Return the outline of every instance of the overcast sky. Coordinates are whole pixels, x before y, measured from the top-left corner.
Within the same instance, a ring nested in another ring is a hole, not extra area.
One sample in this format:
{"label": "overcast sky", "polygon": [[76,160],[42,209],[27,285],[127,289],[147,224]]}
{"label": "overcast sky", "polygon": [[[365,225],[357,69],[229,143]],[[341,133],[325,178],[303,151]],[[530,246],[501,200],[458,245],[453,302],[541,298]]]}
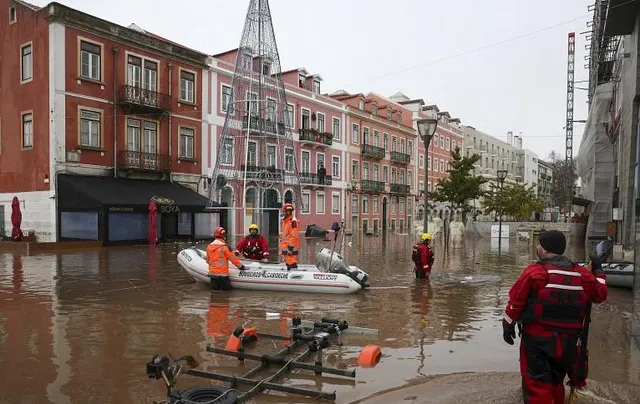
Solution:
{"label": "overcast sky", "polygon": [[[584,67],[586,22],[592,18],[587,7],[593,0],[541,0],[535,1],[477,0],[269,0],[283,70],[305,66],[310,73],[318,73],[324,78],[322,92],[344,89],[352,93],[373,91],[388,96],[400,90],[411,98],[422,98],[428,103],[434,103],[464,123],[505,141],[507,131],[522,132],[524,145],[545,159],[552,149],[564,155],[566,102],[567,33],[576,32],[576,80],[588,80],[588,71]],[[238,46],[249,0],[60,0],[63,4],[125,26],[133,22],[146,30],[204,52],[215,54]],[[574,120],[587,119],[586,91],[576,89]],[[584,125],[574,124],[574,155],[577,155]],[[42,0],[29,0],[40,7],[49,3]],[[576,87],[587,87],[587,83],[576,83]]]}

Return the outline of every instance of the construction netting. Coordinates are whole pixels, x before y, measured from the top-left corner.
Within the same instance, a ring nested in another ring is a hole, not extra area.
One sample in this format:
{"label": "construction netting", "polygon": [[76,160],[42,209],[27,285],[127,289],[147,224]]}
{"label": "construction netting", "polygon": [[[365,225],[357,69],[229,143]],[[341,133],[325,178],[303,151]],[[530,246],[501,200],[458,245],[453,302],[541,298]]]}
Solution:
{"label": "construction netting", "polygon": [[590,108],[588,118],[576,161],[577,174],[582,180],[582,187],[585,199],[593,201],[588,210],[589,218],[586,230],[587,240],[606,236],[608,223],[612,220],[615,168],[614,149],[607,132],[606,126],[602,123],[610,121],[610,109],[613,93],[613,83],[606,83],[597,87]]}

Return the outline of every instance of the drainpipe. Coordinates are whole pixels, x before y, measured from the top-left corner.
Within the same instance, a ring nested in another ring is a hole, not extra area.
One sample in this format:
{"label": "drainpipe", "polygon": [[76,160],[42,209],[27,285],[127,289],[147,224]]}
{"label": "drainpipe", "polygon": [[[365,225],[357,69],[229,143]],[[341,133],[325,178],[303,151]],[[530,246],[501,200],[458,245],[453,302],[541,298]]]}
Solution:
{"label": "drainpipe", "polygon": [[[172,114],[169,110],[168,117],[168,150],[170,167],[172,163],[171,155],[172,157]],[[172,72],[173,64],[169,62],[168,65],[168,94],[171,105],[172,105]]]}
{"label": "drainpipe", "polygon": [[117,59],[118,47],[114,46],[112,49],[113,63],[113,111],[112,115],[113,123],[113,137],[114,169],[113,174],[115,179],[117,176],[117,105],[118,93],[117,70]]}

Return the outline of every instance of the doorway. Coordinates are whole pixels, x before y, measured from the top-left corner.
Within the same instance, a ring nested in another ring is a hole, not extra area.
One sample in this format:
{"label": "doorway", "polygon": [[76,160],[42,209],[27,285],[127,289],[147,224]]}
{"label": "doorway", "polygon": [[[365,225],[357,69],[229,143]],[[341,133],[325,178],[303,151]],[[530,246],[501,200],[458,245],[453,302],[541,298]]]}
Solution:
{"label": "doorway", "polygon": [[386,197],[383,198],[382,209],[382,229],[383,231],[387,229],[387,208],[388,202]]}
{"label": "doorway", "polygon": [[278,200],[278,192],[273,189],[269,189],[264,191],[263,203],[263,208],[266,208],[265,214],[262,219],[267,221],[267,223],[262,223],[262,225],[268,232],[267,234],[270,236],[277,236],[279,233],[279,215],[282,204]]}

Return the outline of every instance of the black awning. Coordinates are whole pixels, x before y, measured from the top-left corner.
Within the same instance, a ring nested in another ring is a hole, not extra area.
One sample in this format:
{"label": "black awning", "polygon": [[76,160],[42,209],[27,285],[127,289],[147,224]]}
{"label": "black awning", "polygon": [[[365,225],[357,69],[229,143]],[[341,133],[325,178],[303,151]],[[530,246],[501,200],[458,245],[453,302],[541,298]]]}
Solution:
{"label": "black awning", "polygon": [[574,196],[572,199],[572,205],[580,206],[585,207],[590,206],[588,205],[592,204],[592,201],[588,200],[584,198]]}
{"label": "black awning", "polygon": [[[58,208],[62,210],[106,210],[114,212],[147,212],[149,204],[152,200],[158,205],[158,213],[175,213],[179,212],[194,213],[204,212],[209,203],[207,198],[182,185],[165,181],[154,181],[146,180],[60,174],[57,179]],[[213,206],[221,206],[214,202]]]}

